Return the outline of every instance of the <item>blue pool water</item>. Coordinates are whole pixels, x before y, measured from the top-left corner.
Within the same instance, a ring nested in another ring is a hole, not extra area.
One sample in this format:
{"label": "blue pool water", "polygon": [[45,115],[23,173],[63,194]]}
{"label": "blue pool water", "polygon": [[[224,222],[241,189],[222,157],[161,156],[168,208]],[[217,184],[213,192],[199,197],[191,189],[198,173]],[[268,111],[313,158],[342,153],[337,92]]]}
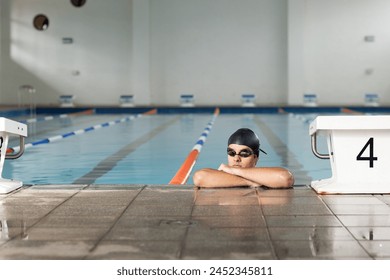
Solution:
{"label": "blue pool water", "polygon": [[[185,114],[132,115],[133,119],[104,126],[75,135],[27,148],[23,156],[15,160],[6,160],[3,177],[22,181],[26,184],[61,184],[84,183],[109,184],[167,184],[175,174],[193,147],[207,124],[212,118],[212,113],[189,113]],[[269,154],[261,156],[258,166],[282,166],[288,168],[295,174],[296,184],[309,184],[311,180],[325,178],[331,176],[329,161],[315,158],[310,149],[309,123],[315,118],[316,114],[220,114],[216,119],[198,158],[194,170],[206,167],[216,168],[227,159],[226,152],[226,142],[230,134],[240,127],[248,127],[257,132],[261,140],[261,146]],[[29,125],[29,135],[25,143],[38,143],[40,140],[101,124],[111,121],[119,120],[130,115],[116,114],[93,114],[95,115],[75,116],[38,122]],[[326,152],[325,141],[320,140],[319,148]],[[17,139],[13,139],[9,146],[17,145]],[[192,184],[192,175],[187,183]]]}

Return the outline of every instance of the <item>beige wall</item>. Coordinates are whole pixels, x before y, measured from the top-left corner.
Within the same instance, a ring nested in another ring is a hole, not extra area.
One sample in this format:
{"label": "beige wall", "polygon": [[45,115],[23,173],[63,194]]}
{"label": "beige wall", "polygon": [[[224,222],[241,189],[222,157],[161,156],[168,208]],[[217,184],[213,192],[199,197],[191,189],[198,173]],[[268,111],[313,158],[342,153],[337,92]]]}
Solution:
{"label": "beige wall", "polygon": [[[241,93],[256,93],[258,105],[301,105],[303,92],[318,94],[320,105],[362,105],[365,92],[379,93],[382,104],[390,105],[390,85],[387,78],[390,68],[390,2],[386,0],[226,0],[89,0],[84,7],[74,8],[69,1],[57,0],[0,0],[0,104],[18,104],[18,87],[27,84],[36,87],[36,99],[38,104],[58,104],[58,95],[75,94],[77,105],[117,105],[119,96],[125,94],[134,94],[136,105],[179,105],[179,94],[194,94],[197,105],[239,105]],[[50,18],[50,27],[45,31],[36,31],[32,25],[32,19],[39,13],[45,13]],[[74,44],[62,44],[62,37],[73,37]],[[370,43],[363,41],[366,35],[374,35],[375,41]]]}

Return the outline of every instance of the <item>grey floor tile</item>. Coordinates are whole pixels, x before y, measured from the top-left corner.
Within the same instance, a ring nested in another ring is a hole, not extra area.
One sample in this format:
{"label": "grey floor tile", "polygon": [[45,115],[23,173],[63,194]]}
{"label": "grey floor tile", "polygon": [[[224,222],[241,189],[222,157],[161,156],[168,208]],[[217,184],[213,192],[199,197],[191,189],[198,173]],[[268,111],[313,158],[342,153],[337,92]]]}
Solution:
{"label": "grey floor tile", "polygon": [[34,206],[56,206],[62,203],[68,199],[68,197],[59,197],[37,196],[33,196],[35,197],[27,196],[29,197],[21,196],[17,197],[13,196],[11,196],[4,199],[0,202],[0,210],[1,212],[1,207],[14,206],[27,206],[25,205]]}
{"label": "grey floor tile", "polygon": [[195,204],[198,205],[258,205],[259,203],[256,190],[252,189],[235,189],[231,191],[224,189],[220,190],[206,189],[203,189],[195,191]]}
{"label": "grey floor tile", "polygon": [[73,189],[63,189],[59,187],[60,188],[54,189],[50,188],[51,185],[41,189],[40,190],[39,186],[34,187],[34,186],[27,189],[24,189],[20,191],[13,194],[12,193],[12,197],[18,198],[21,197],[50,197],[48,198],[62,197],[66,198],[74,195],[80,191],[80,189],[79,188]]}
{"label": "grey floor tile", "polygon": [[76,205],[78,206],[72,205],[68,206],[66,205],[62,205],[52,211],[49,215],[58,216],[118,216],[126,209],[126,205],[94,205],[88,204],[90,205]]}
{"label": "grey floor tile", "polygon": [[157,190],[170,191],[168,190],[179,191],[184,191],[182,192],[191,191],[191,193],[194,189],[195,188],[194,185],[174,185],[168,184],[160,185],[150,184],[152,185],[147,185],[145,186],[144,191],[148,191],[149,190],[153,191]]}
{"label": "grey floor tile", "polygon": [[387,204],[390,205],[390,194],[384,194],[382,195],[375,195],[375,197],[376,197]]}
{"label": "grey floor tile", "polygon": [[66,205],[85,205],[89,204],[100,205],[128,205],[138,194],[140,190],[95,190],[97,191],[89,190],[83,190],[74,196],[66,202]]}
{"label": "grey floor tile", "polygon": [[65,186],[57,185],[52,189],[48,186],[27,187],[6,196],[0,196],[0,259],[208,259],[390,259],[389,247],[390,237],[390,206],[386,204],[390,196],[374,195],[318,195],[309,187],[305,186],[279,190],[239,188],[227,189],[195,189],[191,186],[97,185],[86,185]]}
{"label": "grey floor tile", "polygon": [[96,241],[100,239],[109,229],[103,228],[39,228],[34,227],[27,230],[27,233],[26,233],[28,240],[51,241]]}
{"label": "grey floor tile", "polygon": [[353,235],[357,240],[383,240],[390,241],[390,227],[348,227],[348,229]]}
{"label": "grey floor tile", "polygon": [[185,195],[179,195],[181,196],[173,195],[166,195],[162,196],[138,196],[132,203],[132,207],[139,206],[160,206],[175,205],[175,207],[185,207],[193,204],[194,198],[193,196]]}
{"label": "grey floor tile", "polygon": [[193,199],[194,197],[194,192],[193,190],[183,189],[177,188],[168,187],[164,188],[147,188],[143,189],[141,193],[138,195],[137,199],[156,199],[162,201],[164,201],[164,199],[171,199],[175,200],[188,199],[188,198]]}
{"label": "grey floor tile", "polygon": [[4,206],[0,206],[0,219],[11,220],[16,220],[14,219],[21,220],[26,219],[39,218],[44,216],[51,212],[56,206],[54,205],[18,205],[14,206],[8,205],[2,205]]}
{"label": "grey floor tile", "polygon": [[162,242],[171,241],[179,241],[184,239],[186,232],[186,227],[171,226],[167,225],[163,225],[155,227],[122,227],[117,225],[105,236],[104,240],[122,240],[145,241],[158,241]]}
{"label": "grey floor tile", "polygon": [[338,240],[312,240],[300,241],[295,240],[293,241],[274,241],[273,243],[278,259],[369,259],[371,258],[358,242],[354,241]]}
{"label": "grey floor tile", "polygon": [[349,204],[330,204],[329,206],[332,211],[337,215],[390,215],[390,206],[383,204],[368,204],[364,205],[360,204],[361,205]]}
{"label": "grey floor tile", "polygon": [[11,217],[7,216],[7,218],[0,218],[0,232],[4,232],[5,227],[22,228],[27,228],[35,224],[39,221],[40,221],[42,217],[41,216],[31,217],[25,217],[21,215],[17,216],[16,215]]}
{"label": "grey floor tile", "polygon": [[281,189],[259,189],[258,194],[263,197],[267,196],[278,197],[298,197],[302,196],[317,197],[317,196],[316,192],[312,189],[308,187],[297,187],[299,188]]}
{"label": "grey floor tile", "polygon": [[196,221],[200,225],[204,227],[214,228],[215,227],[238,227],[236,228],[243,227],[266,227],[265,221],[262,216],[205,216],[201,217],[192,217],[192,220]]}
{"label": "grey floor tile", "polygon": [[335,216],[331,215],[292,215],[284,216],[264,216],[268,227],[332,227],[343,226],[340,222]]}
{"label": "grey floor tile", "polygon": [[117,221],[117,217],[113,216],[95,216],[79,215],[81,216],[69,215],[62,216],[54,215],[49,215],[41,220],[35,224],[36,227],[45,228],[105,228],[109,228]]}
{"label": "grey floor tile", "polygon": [[242,227],[228,228],[230,227],[215,228],[203,227],[200,225],[196,227],[192,227],[188,229],[187,238],[186,236],[188,242],[207,240],[208,243],[212,241],[217,242],[224,240],[231,241],[265,241],[269,240],[269,235],[267,229],[263,227],[248,227],[244,228]]}
{"label": "grey floor tile", "polygon": [[85,258],[94,244],[93,242],[77,241],[43,241],[21,240],[13,240],[0,247],[0,259],[15,260],[35,260],[33,259],[42,260],[59,260],[61,259],[65,260],[69,259],[70,260],[74,259],[77,260]]}
{"label": "grey floor tile", "polygon": [[262,214],[261,207],[252,205],[222,205],[218,206],[214,205],[195,205],[192,212],[192,217],[215,216],[240,216],[244,217],[249,216],[261,216]]}
{"label": "grey floor tile", "polygon": [[10,240],[14,238],[23,239],[27,237],[28,236],[27,231],[27,227],[24,225],[17,226],[13,225],[11,225],[6,228],[2,227],[0,227],[0,241],[5,241]]}
{"label": "grey floor tile", "polygon": [[121,241],[111,240],[109,241],[104,241],[100,242],[96,249],[88,255],[87,259],[118,260],[174,260],[179,258],[180,251],[181,247],[181,242],[175,241],[167,241],[163,242],[155,241],[127,241],[123,240]]}
{"label": "grey floor tile", "polygon": [[342,223],[343,224],[348,227],[351,226],[360,226],[364,227],[371,226],[375,227],[376,226],[390,227],[390,215],[337,215],[337,217]]}
{"label": "grey floor tile", "polygon": [[99,190],[97,191],[104,190],[138,190],[138,191],[142,190],[145,186],[144,184],[135,184],[131,185],[125,184],[95,184],[93,185],[89,185],[82,190],[86,191],[90,190],[92,191]]}
{"label": "grey floor tile", "polygon": [[330,215],[331,213],[328,208],[324,205],[318,204],[287,204],[285,205],[265,205],[261,208],[263,209],[263,213],[265,216],[270,215],[287,215],[285,216],[294,215]]}
{"label": "grey floor tile", "polygon": [[211,242],[206,240],[202,241],[193,241],[187,239],[182,254],[182,259],[189,259],[228,260],[232,259],[253,260],[270,260],[275,259],[272,249],[268,241],[231,241],[231,240]]}
{"label": "grey floor tile", "polygon": [[26,189],[22,191],[42,191],[40,190],[48,191],[46,190],[53,191],[57,191],[55,190],[64,191],[73,191],[77,192],[87,187],[87,185],[83,184],[45,184],[41,185],[33,185]]}
{"label": "grey floor tile", "polygon": [[144,205],[140,206],[134,205],[130,205],[126,210],[124,214],[122,215],[127,216],[127,215],[134,216],[132,215],[144,216],[159,216],[164,215],[169,216],[173,216],[178,215],[176,216],[190,215],[192,210],[192,205],[183,206],[169,205]]}
{"label": "grey floor tile", "polygon": [[305,227],[301,228],[283,227],[272,227],[274,228],[269,228],[269,232],[272,240],[283,240],[287,241],[298,240],[345,240],[354,241],[353,237],[345,228],[341,227]]}
{"label": "grey floor tile", "polygon": [[378,198],[378,197],[371,195],[320,195],[321,199],[327,204],[332,204],[345,205],[343,204],[352,205],[365,205],[378,204],[380,205],[385,203]]}
{"label": "grey floor tile", "polygon": [[390,257],[390,241],[360,241],[360,243],[369,254],[375,259],[389,259]]}
{"label": "grey floor tile", "polygon": [[259,198],[261,205],[300,205],[304,204],[308,205],[309,204],[324,205],[323,201],[316,196],[300,196],[296,197],[290,196],[283,197],[285,196],[259,196]]}
{"label": "grey floor tile", "polygon": [[155,216],[141,216],[123,215],[117,220],[117,225],[123,228],[130,227],[154,227],[162,225],[167,225],[167,224],[175,226],[185,226],[189,225],[193,222],[189,215],[185,216],[168,216],[170,215],[163,216],[159,215]]}

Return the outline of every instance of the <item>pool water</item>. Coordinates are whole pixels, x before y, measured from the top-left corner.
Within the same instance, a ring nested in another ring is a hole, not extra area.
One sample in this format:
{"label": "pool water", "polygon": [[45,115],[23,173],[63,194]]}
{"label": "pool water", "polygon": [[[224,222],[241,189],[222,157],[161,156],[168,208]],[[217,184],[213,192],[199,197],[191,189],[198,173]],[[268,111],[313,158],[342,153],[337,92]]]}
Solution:
{"label": "pool water", "polygon": [[[92,184],[168,184],[182,164],[208,123],[212,118],[212,114],[205,113],[182,114],[132,115],[132,119],[114,123],[130,115],[104,114],[81,115],[36,122],[29,124],[29,135],[25,143],[40,143],[28,147],[21,158],[14,160],[6,160],[3,172],[3,178],[10,178],[21,181],[25,184],[70,184],[75,183]],[[309,125],[316,115],[312,114],[220,114],[216,119],[192,171],[206,167],[216,168],[227,160],[226,149],[227,138],[237,129],[243,127],[252,128],[259,136],[262,148],[268,155],[261,155],[258,166],[282,166],[291,170],[295,176],[295,184],[308,184],[314,179],[327,178],[331,176],[329,161],[316,158],[312,153],[310,146]],[[64,138],[59,137],[48,143],[39,142],[40,140],[84,129],[112,121],[111,125],[106,125]],[[327,151],[325,140],[319,138],[319,150]],[[9,146],[18,145],[18,139],[11,139]],[[192,175],[187,183],[192,184]]]}

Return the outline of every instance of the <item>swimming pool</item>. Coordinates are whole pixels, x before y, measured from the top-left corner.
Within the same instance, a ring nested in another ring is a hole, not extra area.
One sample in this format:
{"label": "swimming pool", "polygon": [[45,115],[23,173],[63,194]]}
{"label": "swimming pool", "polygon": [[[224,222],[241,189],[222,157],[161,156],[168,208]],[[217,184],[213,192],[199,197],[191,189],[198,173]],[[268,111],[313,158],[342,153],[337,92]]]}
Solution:
{"label": "swimming pool", "polygon": [[[207,125],[213,118],[212,110],[204,110],[196,111],[190,110],[177,113],[168,111],[156,114],[71,114],[64,116],[57,115],[29,123],[29,135],[26,141],[26,150],[22,157],[16,160],[6,160],[2,177],[23,181],[24,184],[71,184],[75,183],[88,184],[168,184],[182,164]],[[291,170],[295,176],[295,184],[308,184],[314,179],[328,178],[331,174],[329,162],[315,157],[311,152],[308,128],[310,123],[319,113],[280,113],[270,112],[260,113],[245,111],[240,113],[227,111],[218,115],[207,137],[194,167],[193,171],[205,167],[218,168],[221,162],[226,162],[226,142],[230,134],[240,127],[247,127],[253,129],[259,135],[262,148],[269,154],[261,156],[258,166],[282,166]],[[319,139],[318,149],[326,151],[325,140]],[[16,139],[10,142],[9,146],[17,145]],[[186,183],[192,184],[192,174]],[[23,120],[22,115],[12,119]]]}

